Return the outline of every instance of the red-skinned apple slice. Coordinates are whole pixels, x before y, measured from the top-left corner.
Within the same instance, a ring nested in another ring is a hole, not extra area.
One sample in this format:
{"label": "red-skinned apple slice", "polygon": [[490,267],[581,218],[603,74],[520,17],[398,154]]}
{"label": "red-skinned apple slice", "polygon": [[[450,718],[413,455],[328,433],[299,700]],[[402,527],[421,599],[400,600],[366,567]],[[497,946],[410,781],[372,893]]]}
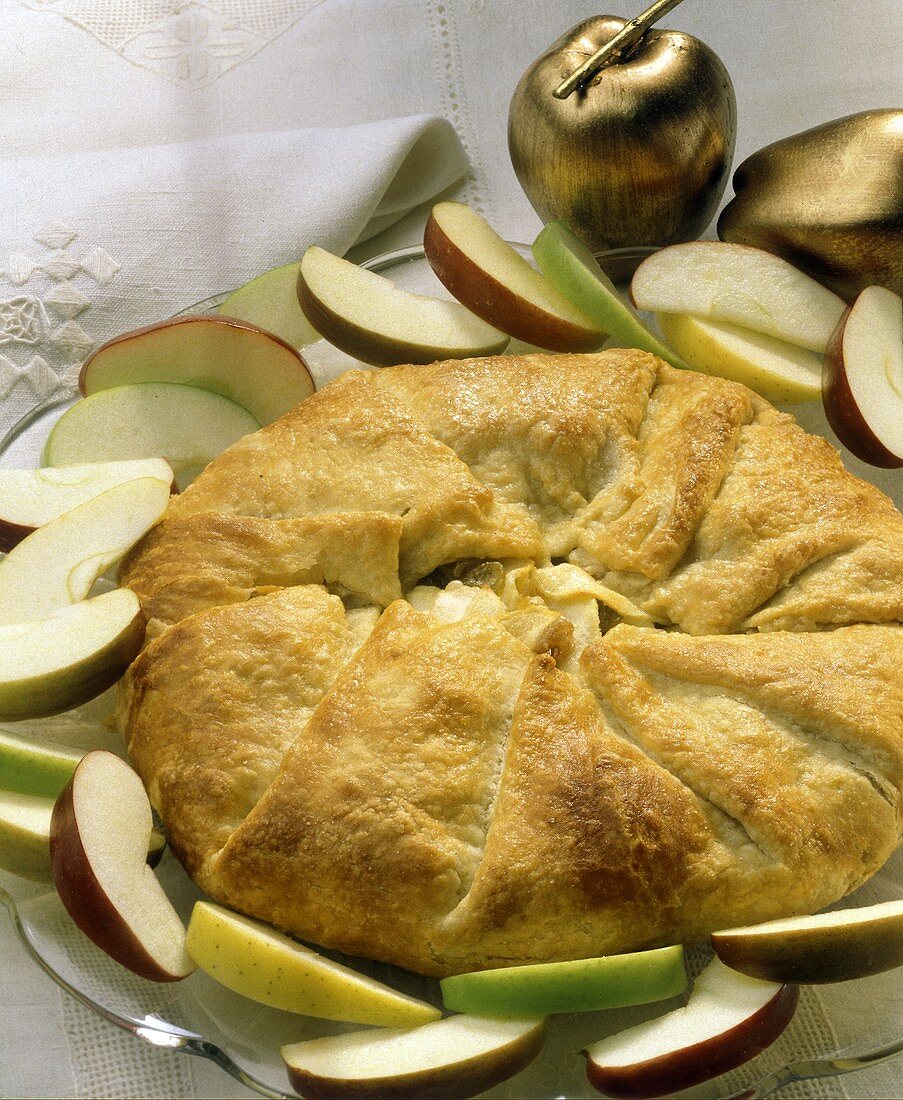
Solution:
{"label": "red-skinned apple slice", "polygon": [[54,805],[50,835],[50,856],[54,879],[61,900],[79,928],[112,958],[142,977],[159,982],[180,980],[195,969],[185,950],[185,927],[146,860],[153,826],[151,807],[140,778],[122,759],[105,750],[95,750],[85,755]]}
{"label": "red-skinned apple slice", "polygon": [[118,386],[151,382],[166,382],[192,385],[221,394],[249,411],[261,425],[268,424],[315,392],[312,377],[301,355],[282,339],[250,323],[224,316],[187,316],[128,332],[100,346],[83,364],[79,377],[79,389],[86,396]]}
{"label": "red-skinned apple slice", "polygon": [[863,290],[841,319],[829,343],[824,363],[822,396],[827,419],[842,443],[854,454],[865,462],[884,468],[903,467],[903,298],[886,288],[874,286]]}
{"label": "red-skinned apple slice", "polygon": [[804,984],[837,982],[869,976],[903,965],[903,899],[866,907],[841,910],[809,916],[780,919],[752,926],[722,930],[712,934],[712,945],[720,958],[733,969],[764,980]]}
{"label": "red-skinned apple slice", "polygon": [[652,254],[638,266],[630,285],[630,297],[637,308],[658,313],[692,314],[714,321],[728,322],[816,352],[823,352],[845,308],[844,301],[785,260],[757,248],[715,241],[695,241],[670,246]]}
{"label": "red-skinned apple slice", "polygon": [[544,1044],[546,1028],[545,1019],[500,1020],[489,1017],[458,1015],[413,1029],[376,1029],[304,1041],[281,1048],[293,1088],[303,1097],[362,1100],[462,1100],[476,1095],[515,1075],[535,1058]]}
{"label": "red-skinned apple slice", "polygon": [[172,471],[163,459],[153,458],[132,461],[88,463],[56,468],[48,467],[37,469],[0,469],[0,550],[7,552],[39,527],[119,484],[146,477],[169,481],[173,491],[175,487]]}
{"label": "red-skinned apple slice", "polygon": [[442,202],[433,207],[424,235],[424,252],[434,272],[446,288],[461,302],[485,321],[523,341],[549,350],[565,352],[587,352],[600,348],[608,335],[566,298],[549,279],[537,271],[478,214],[466,205],[453,202]]}
{"label": "red-skinned apple slice", "polygon": [[305,315],[318,332],[336,347],[366,363],[379,366],[407,363],[430,363],[438,360],[495,354],[504,350],[509,341],[508,336],[487,324],[460,303],[411,293],[396,286],[389,280],[315,246],[310,246],[301,260],[297,285],[298,300]]}
{"label": "red-skinned apple slice", "polygon": [[778,1038],[793,1016],[798,999],[798,987],[759,981],[731,970],[715,958],[698,978],[686,1006],[601,1040],[586,1049],[588,1081],[599,1091],[612,1097],[655,1097],[690,1087],[720,1075],[748,1061]]}

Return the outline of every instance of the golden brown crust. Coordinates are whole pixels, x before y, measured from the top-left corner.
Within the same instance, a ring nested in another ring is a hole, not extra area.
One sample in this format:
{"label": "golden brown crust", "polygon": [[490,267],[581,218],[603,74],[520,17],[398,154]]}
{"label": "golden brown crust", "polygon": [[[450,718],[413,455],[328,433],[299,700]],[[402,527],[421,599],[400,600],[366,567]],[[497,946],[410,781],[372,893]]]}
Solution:
{"label": "golden brown crust", "polygon": [[[211,895],[312,941],[434,974],[696,940],[714,928],[816,909],[846,893],[878,868],[900,839],[903,807],[903,518],[881,493],[844,471],[834,450],[740,385],[671,368],[643,352],[615,351],[586,356],[514,356],[349,374],[213,462],[123,566],[159,633],[125,679],[120,719],[133,757],[181,859]],[[439,566],[472,558],[499,563],[484,571],[495,591],[432,579],[397,599]]]}

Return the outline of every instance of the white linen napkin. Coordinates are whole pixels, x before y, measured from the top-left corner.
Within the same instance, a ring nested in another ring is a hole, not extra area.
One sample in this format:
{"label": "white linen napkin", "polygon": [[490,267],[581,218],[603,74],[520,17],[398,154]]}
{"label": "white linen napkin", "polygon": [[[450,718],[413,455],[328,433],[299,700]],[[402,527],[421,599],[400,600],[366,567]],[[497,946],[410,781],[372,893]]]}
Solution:
{"label": "white linen napkin", "polygon": [[467,170],[467,159],[452,125],[437,116],[417,115],[346,127],[225,135],[184,142],[47,157],[18,158],[0,163],[0,192],[17,195],[14,203],[0,204],[0,399],[6,428],[33,405],[73,386],[75,369],[92,347],[120,332],[167,317],[211,295],[234,288],[271,267],[297,260],[307,245],[315,242],[340,253],[380,231],[454,184]]}

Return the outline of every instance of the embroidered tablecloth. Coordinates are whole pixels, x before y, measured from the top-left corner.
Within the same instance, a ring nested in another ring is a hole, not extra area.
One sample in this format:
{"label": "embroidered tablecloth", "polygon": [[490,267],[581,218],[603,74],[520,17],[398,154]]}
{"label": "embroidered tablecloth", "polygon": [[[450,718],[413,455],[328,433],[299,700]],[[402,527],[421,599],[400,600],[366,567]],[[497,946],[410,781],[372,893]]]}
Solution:
{"label": "embroidered tablecloth", "polygon": [[[523,68],[569,26],[601,9],[580,0],[202,0],[0,0],[0,435],[35,403],[70,390],[78,363],[96,343],[126,328],[154,321],[296,257],[312,241],[357,257],[418,240],[430,199],[446,193],[474,204],[507,238],[530,240],[540,225],[510,170],[505,137],[508,100]],[[700,36],[720,54],[734,79],[739,107],[738,160],[770,141],[856,110],[899,104],[903,78],[903,33],[898,0],[759,0],[690,0],[664,22]],[[24,953],[4,915],[0,915],[0,1096],[245,1096],[250,1092],[203,1061],[154,1050],[112,1029],[58,990]],[[794,1085],[783,1095],[891,1097],[903,1092],[903,1067],[889,1066],[842,1081]],[[812,1052],[831,1046],[831,1022],[816,1006],[803,1022]],[[877,475],[851,464],[900,498],[900,475]],[[616,14],[635,15],[640,3],[616,6]]]}

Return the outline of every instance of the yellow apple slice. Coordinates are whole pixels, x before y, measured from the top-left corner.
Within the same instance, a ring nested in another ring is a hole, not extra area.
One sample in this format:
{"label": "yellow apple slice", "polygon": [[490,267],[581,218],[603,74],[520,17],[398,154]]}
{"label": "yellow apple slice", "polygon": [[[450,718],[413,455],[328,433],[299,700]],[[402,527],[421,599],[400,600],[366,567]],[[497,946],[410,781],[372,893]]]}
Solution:
{"label": "yellow apple slice", "polygon": [[170,498],[170,482],[159,478],[140,478],[114,486],[39,528],[16,546],[0,563],[0,624],[22,623],[41,619],[50,612],[85,599],[99,576],[126,553],[164,514]]}
{"label": "yellow apple slice", "polygon": [[638,266],[630,285],[630,297],[637,308],[657,313],[694,314],[713,321],[728,322],[823,354],[845,308],[844,301],[788,262],[768,252],[747,246],[714,241],[698,241],[672,245],[655,252]]}
{"label": "yellow apple slice", "polygon": [[140,650],[144,636],[145,624],[138,599],[130,589],[118,589],[58,610],[37,621],[0,625],[0,720],[11,721],[49,716],[82,704],[113,685]]}
{"label": "yellow apple slice", "polygon": [[781,404],[802,403],[820,398],[822,360],[813,351],[725,322],[708,321],[694,315],[659,313],[656,319],[666,339],[691,369],[742,383],[770,401]]}
{"label": "yellow apple slice", "polygon": [[40,743],[0,729],[0,788],[55,799],[71,777],[83,753],[46,743]]}
{"label": "yellow apple slice", "polygon": [[305,315],[318,332],[338,348],[366,363],[382,366],[403,363],[429,363],[444,359],[489,355],[503,351],[509,342],[508,336],[487,324],[459,303],[410,293],[401,289],[382,276],[359,267],[316,246],[310,246],[302,257],[297,286],[298,299]]}
{"label": "yellow apple slice", "polygon": [[421,1100],[426,1097],[471,1097],[517,1074],[537,1056],[545,1041],[546,1019],[505,1020],[459,1014],[412,1030],[379,1029],[314,1039],[284,1046],[282,1052],[292,1086],[302,1097],[359,1100],[370,1097],[380,1100]]}
{"label": "yellow apple slice", "polygon": [[604,343],[607,333],[563,295],[551,281],[535,269],[477,213],[465,204],[444,201],[433,207],[424,235],[424,251],[431,266],[443,285],[462,303],[487,322],[523,341],[550,350],[566,352],[585,352],[597,349]]}
{"label": "yellow apple slice", "polygon": [[438,1019],[441,1014],[437,1008],[408,996],[322,956],[266,925],[208,902],[197,902],[189,922],[187,944],[189,953],[196,963],[215,980],[252,1000],[287,1011],[325,1019],[394,1027],[414,1027]]}
{"label": "yellow apple slice", "polygon": [[682,1090],[725,1073],[754,1057],[778,1038],[794,1015],[799,995],[798,987],[756,980],[729,969],[715,958],[698,977],[686,1006],[605,1038],[585,1049],[588,1080],[600,1091],[611,1097],[654,1097]]}
{"label": "yellow apple slice", "polygon": [[49,851],[49,837],[53,800],[42,796],[14,791],[0,790],[0,869],[37,882],[51,882],[52,878]]}
{"label": "yellow apple slice", "polygon": [[223,395],[249,411],[261,425],[271,422],[314,393],[314,382],[300,354],[279,337],[246,322],[222,316],[186,316],[122,334],[98,348],[86,359],[79,376],[79,389],[87,396],[112,388],[134,384],[163,382],[193,385]]}
{"label": "yellow apple slice", "polygon": [[44,465],[61,466],[82,462],[130,459],[163,456],[176,473],[181,487],[213,458],[243,436],[257,430],[261,425],[246,409],[221,395],[199,387],[174,383],[160,382],[128,385],[103,390],[76,403],[65,412],[50,432],[43,454]]}
{"label": "yellow apple slice", "polygon": [[823,399],[827,419],[843,444],[863,461],[885,468],[903,467],[903,299],[885,287],[873,286],[864,289],[842,319],[830,343],[825,357]]}
{"label": "yellow apple slice", "polygon": [[278,267],[265,272],[230,294],[216,312],[220,315],[243,320],[274,334],[294,348],[301,348],[320,339],[320,335],[307,320],[300,307],[297,294],[297,285],[300,263],[296,262]]}
{"label": "yellow apple slice", "polygon": [[804,983],[829,983],[859,978],[903,966],[903,899],[860,908],[852,908],[808,916],[780,919],[752,926],[722,930],[712,934],[712,945],[720,958],[733,969],[763,980]]}
{"label": "yellow apple slice", "polygon": [[0,469],[0,550],[7,552],[37,528],[105,491],[125,482],[145,477],[152,477],[174,484],[172,471],[164,460],[156,458],[135,461],[86,463],[67,467],[31,469]]}
{"label": "yellow apple slice", "polygon": [[678,995],[688,986],[681,945],[645,951],[585,959],[500,968],[460,974],[445,978],[440,983],[446,1008],[456,1011],[503,1017],[589,1011],[647,1003]]}
{"label": "yellow apple slice", "polygon": [[94,750],[85,755],[54,805],[50,833],[50,856],[54,881],[62,902],[80,929],[112,958],[139,975],[153,981],[174,981],[185,977],[195,969],[185,949],[185,927],[146,860],[153,829],[151,806],[140,779],[124,760],[105,750]]}

